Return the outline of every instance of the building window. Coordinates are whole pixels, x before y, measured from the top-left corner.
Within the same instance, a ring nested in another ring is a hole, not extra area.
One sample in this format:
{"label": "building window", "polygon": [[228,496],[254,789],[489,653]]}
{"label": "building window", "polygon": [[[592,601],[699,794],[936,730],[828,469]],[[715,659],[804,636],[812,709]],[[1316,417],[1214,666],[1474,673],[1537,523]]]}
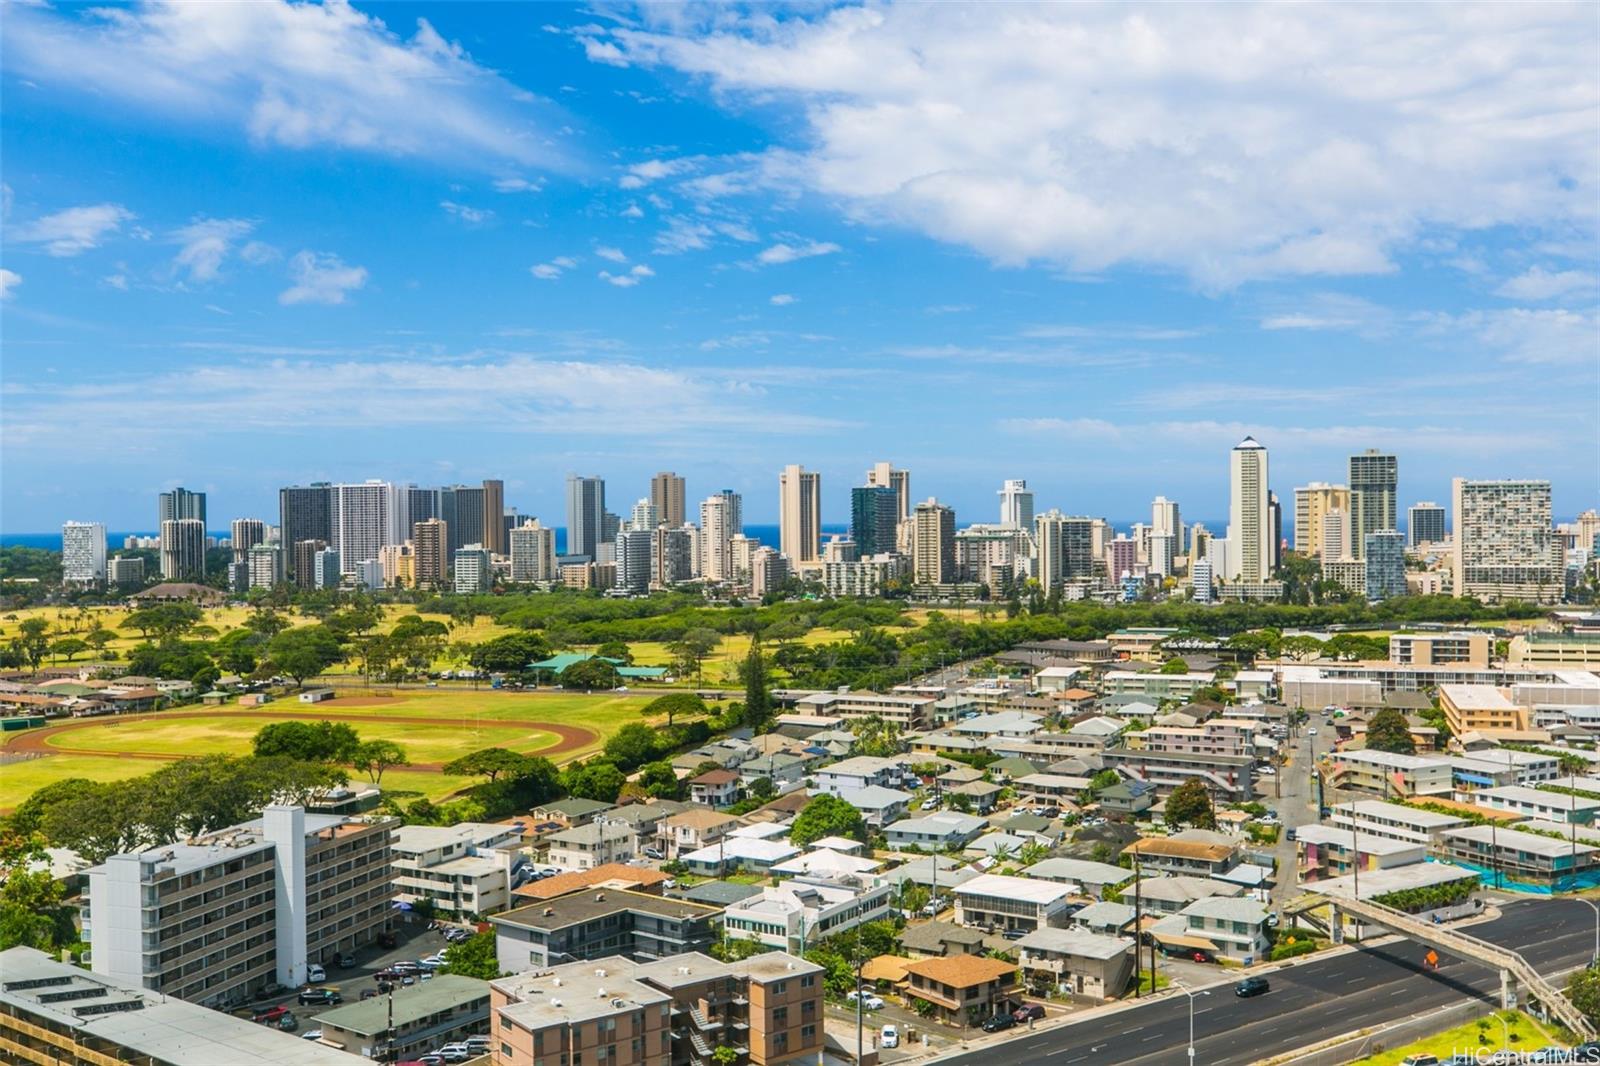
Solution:
{"label": "building window", "polygon": [[514,1056],[514,1048],[508,1043],[502,1041],[501,1048],[501,1053],[502,1057],[509,1058]]}

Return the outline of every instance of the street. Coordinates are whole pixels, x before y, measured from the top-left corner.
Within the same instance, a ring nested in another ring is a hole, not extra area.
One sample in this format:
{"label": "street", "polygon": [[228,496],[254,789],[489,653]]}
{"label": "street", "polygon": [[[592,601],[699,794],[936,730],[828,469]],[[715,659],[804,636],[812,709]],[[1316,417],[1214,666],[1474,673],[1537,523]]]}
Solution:
{"label": "street", "polygon": [[[1228,983],[1197,994],[1193,1005],[1196,1066],[1240,1066],[1378,1023],[1397,1020],[1468,997],[1481,999],[1487,1009],[1498,1006],[1499,976],[1476,964],[1446,957],[1436,972],[1420,966],[1421,949],[1405,941],[1294,966],[1270,974],[1271,992],[1254,998],[1238,999]],[[1164,1066],[1185,1061],[1189,1030],[1189,1000],[1181,994],[1149,1005],[1120,1011],[1042,1033],[940,1058],[938,1062],[962,1066],[1020,1066],[1042,1062],[1060,1066],[1081,1062],[1115,1062],[1129,1066]],[[1547,975],[1590,961],[1594,948],[1595,915],[1578,901],[1520,900],[1505,904],[1501,918],[1472,927],[1472,934],[1520,951],[1535,968]]]}

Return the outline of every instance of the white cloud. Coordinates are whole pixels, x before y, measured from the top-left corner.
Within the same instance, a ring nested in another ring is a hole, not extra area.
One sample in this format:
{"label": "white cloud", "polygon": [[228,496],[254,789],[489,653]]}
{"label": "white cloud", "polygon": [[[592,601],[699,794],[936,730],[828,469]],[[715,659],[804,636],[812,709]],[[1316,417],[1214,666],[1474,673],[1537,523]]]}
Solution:
{"label": "white cloud", "polygon": [[829,255],[841,251],[840,245],[829,242],[819,242],[814,241],[801,244],[778,243],[757,254],[756,261],[763,265],[785,264],[801,259]]}
{"label": "white cloud", "polygon": [[119,291],[127,291],[129,288],[129,280],[125,274],[119,273],[104,277],[102,280],[104,284]]}
{"label": "white cloud", "polygon": [[1537,365],[1567,364],[1593,369],[1600,353],[1600,311],[1586,310],[1512,308],[1494,311],[1476,311],[1455,317],[1441,316],[1435,320],[1436,327],[1449,331],[1464,331],[1476,337],[1479,343],[1511,363]]}
{"label": "white cloud", "polygon": [[1368,337],[1382,336],[1393,330],[1396,316],[1389,309],[1360,298],[1337,293],[1317,293],[1297,298],[1295,303],[1284,305],[1263,316],[1259,324],[1261,329],[1269,331],[1322,331],[1349,332]]}
{"label": "white cloud", "polygon": [[603,270],[599,272],[598,277],[610,284],[617,287],[628,288],[638,285],[641,280],[655,276],[655,272],[648,266],[644,264],[636,264],[625,274],[616,274]]}
{"label": "white cloud", "polygon": [[440,201],[440,207],[452,216],[469,225],[476,225],[484,223],[494,217],[494,211],[487,209],[480,209],[448,200]]}
{"label": "white cloud", "polygon": [[797,298],[791,294],[785,293],[773,294],[769,299],[770,303],[775,306],[786,306],[795,303]]}
{"label": "white cloud", "polygon": [[116,232],[124,222],[134,219],[135,215],[120,204],[104,203],[69,208],[13,228],[7,236],[14,242],[42,244],[49,255],[57,257],[75,256],[98,246],[104,238]]}
{"label": "white cloud", "polygon": [[13,294],[17,287],[23,283],[22,275],[8,269],[0,268],[0,300],[9,299]]}
{"label": "white cloud", "polygon": [[811,14],[697,8],[648,13],[657,22],[593,29],[584,43],[595,61],[666,67],[706,78],[716,98],[737,106],[789,101],[802,113],[802,133],[755,161],[710,161],[690,184],[703,193],[795,189],[821,193],[860,221],[904,225],[1010,265],[1042,262],[1086,274],[1125,264],[1177,271],[1212,289],[1271,276],[1363,274],[1393,270],[1396,256],[1438,232],[1508,225],[1559,232],[1592,231],[1600,198],[1593,135],[1600,113],[1593,13],[1582,4],[1446,6],[1258,3],[1169,5],[853,5]]}
{"label": "white cloud", "polygon": [[364,287],[369,274],[364,267],[346,265],[337,255],[303,250],[290,259],[289,275],[293,285],[279,295],[279,303],[286,305],[317,303],[331,305],[343,304],[349,292]]}
{"label": "white cloud", "polygon": [[594,250],[596,256],[603,259],[620,264],[628,262],[628,257],[618,248],[606,246],[598,246]]}
{"label": "white cloud", "polygon": [[244,219],[215,219],[197,218],[188,225],[173,232],[172,240],[182,246],[174,260],[174,269],[187,273],[190,281],[203,283],[216,279],[223,261],[231,249],[233,242],[249,234],[254,229],[254,223]]}
{"label": "white cloud", "polygon": [[1282,425],[1204,420],[1119,424],[1091,418],[1004,418],[996,424],[1001,431],[1016,436],[1057,443],[1070,441],[1104,450],[1139,453],[1158,442],[1179,451],[1210,450],[1221,456],[1244,436],[1252,435],[1276,455],[1315,456],[1320,459],[1327,450],[1377,447],[1450,456],[1496,456],[1507,451],[1537,453],[1553,445],[1553,436],[1496,428],[1476,430],[1450,425],[1370,424]]}
{"label": "white cloud", "polygon": [[493,183],[493,188],[497,191],[502,193],[541,192],[544,186],[541,182],[533,181],[520,177],[506,177],[497,179]]}
{"label": "white cloud", "polygon": [[626,173],[619,181],[619,186],[626,189],[638,189],[649,183],[691,172],[703,161],[704,157],[686,157],[670,160],[651,160],[630,165]]}
{"label": "white cloud", "polygon": [[409,40],[393,32],[380,20],[345,3],[309,4],[261,0],[252,3],[146,4],[135,7],[56,9],[39,4],[7,7],[6,64],[18,75],[76,92],[96,111],[123,105],[194,124],[221,123],[245,131],[253,142],[300,149],[324,146],[500,169],[507,163],[552,165],[561,161],[540,127],[559,124],[539,102],[494,72],[476,64],[458,44],[444,40],[427,21],[418,19]]}
{"label": "white cloud", "polygon": [[543,280],[557,280],[564,272],[573,268],[577,265],[577,260],[571,257],[563,256],[555,258],[548,262],[535,265],[529,269],[534,277]]}
{"label": "white cloud", "polygon": [[1594,273],[1576,270],[1560,271],[1547,271],[1540,267],[1534,266],[1519,276],[1509,279],[1494,291],[1496,295],[1518,300],[1539,301],[1554,299],[1595,289],[1600,281]]}
{"label": "white cloud", "polygon": [[644,217],[644,213],[637,203],[632,203],[619,213],[625,218],[636,219]]}
{"label": "white cloud", "polygon": [[262,265],[279,260],[282,255],[281,251],[272,245],[259,241],[250,241],[243,246],[240,251],[240,258],[250,265]]}

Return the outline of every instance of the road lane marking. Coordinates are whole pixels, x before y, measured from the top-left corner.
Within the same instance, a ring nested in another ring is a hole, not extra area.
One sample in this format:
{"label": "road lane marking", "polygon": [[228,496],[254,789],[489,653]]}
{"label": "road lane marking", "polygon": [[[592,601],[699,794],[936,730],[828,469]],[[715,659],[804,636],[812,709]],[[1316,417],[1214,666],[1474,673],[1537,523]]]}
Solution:
{"label": "road lane marking", "polygon": [[1129,1035],[1141,1031],[1145,1027],[1140,1026],[1124,1031],[1119,1035]]}

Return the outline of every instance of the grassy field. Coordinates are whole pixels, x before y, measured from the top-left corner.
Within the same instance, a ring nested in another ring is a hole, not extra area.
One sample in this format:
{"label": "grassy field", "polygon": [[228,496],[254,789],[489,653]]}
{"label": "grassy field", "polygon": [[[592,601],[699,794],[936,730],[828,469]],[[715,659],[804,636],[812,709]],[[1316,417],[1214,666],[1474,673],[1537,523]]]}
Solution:
{"label": "grassy field", "polygon": [[[340,689],[341,697],[309,707],[296,703],[294,710],[312,710],[331,719],[356,719],[375,716],[400,716],[424,718],[459,718],[464,724],[478,718],[506,721],[545,722],[586,727],[608,733],[628,722],[638,720],[642,708],[661,694],[657,692],[621,695],[606,693],[592,695],[557,692],[517,692],[491,689],[486,686],[476,690],[455,688],[423,689]],[[372,695],[386,697],[383,702],[368,705],[355,702]]]}
{"label": "grassy field", "polygon": [[0,765],[0,810],[12,809],[25,800],[38,788],[59,781],[74,778],[84,778],[99,782],[114,782],[145,774],[157,768],[159,764],[151,761],[102,756],[56,755],[10,762]]}
{"label": "grassy field", "polygon": [[[748,653],[751,639],[746,635],[725,635],[719,645],[703,663],[704,682],[709,685],[738,685],[737,665]],[[629,645],[636,665],[647,666],[669,666],[674,659],[665,642],[638,642]],[[819,628],[811,631],[792,643],[813,646],[847,640],[851,635],[848,631]],[[775,646],[767,644],[763,646],[764,654],[770,658]]]}
{"label": "grassy field", "polygon": [[[1548,1032],[1534,1020],[1519,1012],[1507,1011],[1488,1017],[1486,1028],[1481,1028],[1477,1022],[1467,1023],[1404,1046],[1395,1048],[1360,1060],[1354,1066],[1397,1066],[1409,1055],[1431,1053],[1441,1060],[1447,1060],[1452,1054],[1471,1053],[1480,1048],[1496,1050],[1506,1047],[1514,1050],[1528,1052],[1550,1045],[1555,1042]],[[1505,1044],[1507,1033],[1517,1039],[1510,1045]],[[1479,1033],[1487,1036],[1487,1043],[1479,1044]],[[1498,1019],[1505,1019],[1504,1029]]]}

